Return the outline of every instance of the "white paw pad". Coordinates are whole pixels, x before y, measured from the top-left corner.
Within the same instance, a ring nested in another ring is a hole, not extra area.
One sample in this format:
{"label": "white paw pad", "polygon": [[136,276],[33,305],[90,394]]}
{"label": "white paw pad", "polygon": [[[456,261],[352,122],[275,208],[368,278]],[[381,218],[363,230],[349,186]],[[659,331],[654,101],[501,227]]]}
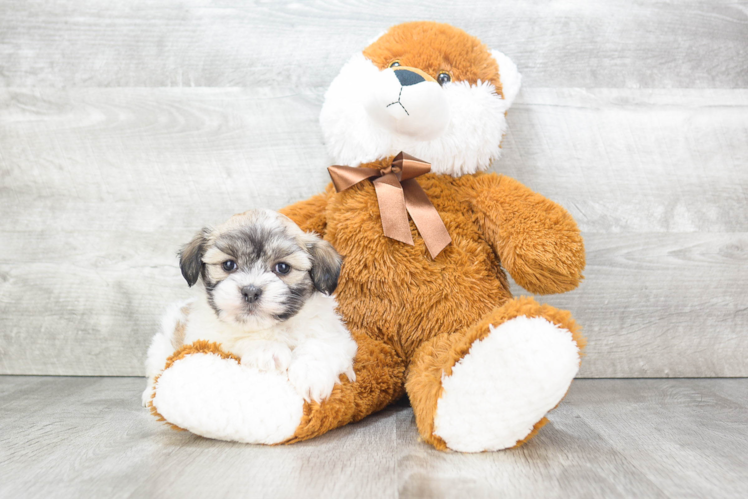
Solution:
{"label": "white paw pad", "polygon": [[570,332],[542,318],[529,318],[521,316],[491,328],[489,336],[472,344],[469,353],[453,366],[452,375],[442,377],[443,394],[437,404],[434,434],[442,438],[450,449],[466,452],[494,451],[511,447],[530,433],[534,424],[559,403],[566,393],[579,368],[579,350]]}
{"label": "white paw pad", "polygon": [[263,372],[243,366],[231,359],[225,359],[213,354],[193,354],[176,362],[160,376],[156,388],[156,395],[153,402],[158,411],[168,422],[202,436],[215,439],[261,444],[275,444],[292,437],[302,418],[304,401],[289,382],[286,375],[275,372]]}

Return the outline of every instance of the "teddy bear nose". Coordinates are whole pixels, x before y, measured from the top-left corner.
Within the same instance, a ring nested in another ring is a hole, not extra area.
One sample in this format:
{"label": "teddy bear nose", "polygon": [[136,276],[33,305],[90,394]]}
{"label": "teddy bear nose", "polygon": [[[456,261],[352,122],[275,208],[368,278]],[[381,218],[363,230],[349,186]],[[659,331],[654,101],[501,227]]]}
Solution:
{"label": "teddy bear nose", "polygon": [[395,74],[397,78],[402,86],[407,86],[414,85],[421,82],[426,80],[420,75],[412,71],[405,69],[401,70],[395,70]]}

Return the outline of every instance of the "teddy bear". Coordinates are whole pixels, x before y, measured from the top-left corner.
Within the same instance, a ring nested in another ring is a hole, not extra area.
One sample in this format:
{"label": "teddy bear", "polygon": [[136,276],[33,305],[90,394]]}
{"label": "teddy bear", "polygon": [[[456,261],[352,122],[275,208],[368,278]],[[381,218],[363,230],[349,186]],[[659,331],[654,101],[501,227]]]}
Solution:
{"label": "teddy bear", "polygon": [[[506,274],[532,294],[556,294],[578,287],[585,264],[584,244],[577,225],[566,209],[508,177],[484,171],[501,155],[500,145],[506,129],[506,113],[519,91],[521,76],[512,60],[455,26],[433,22],[409,22],[392,27],[346,63],[327,91],[319,120],[337,182],[319,194],[280,210],[306,231],[313,231],[332,244],[345,259],[336,291],[338,309],[358,346],[354,381],[343,375],[328,399],[321,402],[306,401],[292,389],[285,374],[248,370],[216,343],[200,342],[182,347],[169,360],[158,379],[150,404],[152,413],[176,427],[210,438],[265,444],[292,443],[309,439],[377,412],[407,394],[421,439],[438,449],[471,452],[502,450],[526,443],[548,422],[546,414],[560,403],[578,371],[585,340],[571,314],[527,297],[514,298]],[[362,174],[357,179],[341,183],[340,176]]]}

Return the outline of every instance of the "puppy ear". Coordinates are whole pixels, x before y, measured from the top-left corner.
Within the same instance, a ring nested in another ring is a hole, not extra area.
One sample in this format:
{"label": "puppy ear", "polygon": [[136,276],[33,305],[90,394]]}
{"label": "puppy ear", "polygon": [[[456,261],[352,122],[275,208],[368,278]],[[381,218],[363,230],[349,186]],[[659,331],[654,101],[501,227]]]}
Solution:
{"label": "puppy ear", "polygon": [[329,295],[333,293],[337,287],[339,277],[342,264],[342,258],[330,243],[315,236],[313,241],[307,243],[307,247],[312,259],[312,267],[310,274],[315,287],[319,291],[325,294]]}
{"label": "puppy ear", "polygon": [[197,282],[203,268],[202,258],[206,250],[207,244],[207,238],[210,233],[209,228],[203,228],[188,244],[183,247],[179,253],[181,273],[191,288]]}

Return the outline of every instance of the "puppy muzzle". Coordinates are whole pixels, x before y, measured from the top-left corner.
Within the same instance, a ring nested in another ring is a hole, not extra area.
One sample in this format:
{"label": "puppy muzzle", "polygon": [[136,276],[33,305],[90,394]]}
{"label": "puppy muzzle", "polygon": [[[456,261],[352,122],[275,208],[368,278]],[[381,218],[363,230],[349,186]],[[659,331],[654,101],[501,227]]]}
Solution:
{"label": "puppy muzzle", "polygon": [[442,134],[449,124],[450,116],[448,104],[443,88],[429,75],[418,69],[402,66],[381,71],[372,81],[365,100],[365,109],[374,121],[388,130],[421,140],[430,140]]}

